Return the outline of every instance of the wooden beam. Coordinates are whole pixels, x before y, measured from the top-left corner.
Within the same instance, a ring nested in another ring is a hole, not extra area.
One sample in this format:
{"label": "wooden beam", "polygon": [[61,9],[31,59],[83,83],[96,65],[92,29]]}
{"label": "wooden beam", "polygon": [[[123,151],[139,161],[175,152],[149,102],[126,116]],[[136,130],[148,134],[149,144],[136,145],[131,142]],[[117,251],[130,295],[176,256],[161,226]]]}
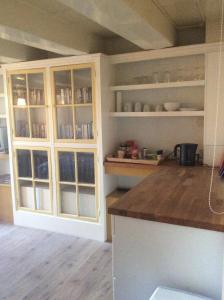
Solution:
{"label": "wooden beam", "polygon": [[175,29],[169,20],[162,13],[152,1],[148,0],[115,0],[111,1],[105,0],[87,0],[83,1],[77,0],[56,0],[59,2],[67,6],[112,31],[135,44],[143,49],[155,49],[169,47],[173,46],[175,41]]}
{"label": "wooden beam", "polygon": [[26,2],[19,0],[1,0],[0,19],[0,38],[26,45],[37,48],[64,55],[79,55],[88,53],[97,50],[101,41],[99,37],[89,33],[85,30],[71,23],[67,22],[63,18],[63,14],[56,16],[47,13],[43,10],[39,10],[33,6],[26,3]]}
{"label": "wooden beam", "polygon": [[44,51],[27,46],[6,40],[0,39],[0,62],[3,63],[12,63],[22,61],[31,60],[36,59],[47,58],[47,54]]}

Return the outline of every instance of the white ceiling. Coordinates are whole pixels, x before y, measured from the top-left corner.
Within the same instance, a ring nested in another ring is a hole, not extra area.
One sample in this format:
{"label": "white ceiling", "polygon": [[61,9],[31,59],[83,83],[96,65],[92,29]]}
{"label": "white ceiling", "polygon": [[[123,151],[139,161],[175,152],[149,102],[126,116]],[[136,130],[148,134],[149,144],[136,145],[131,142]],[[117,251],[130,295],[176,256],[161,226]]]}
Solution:
{"label": "white ceiling", "polygon": [[196,26],[204,24],[206,20],[216,20],[220,18],[221,6],[221,0],[152,0],[163,13],[168,16],[172,23],[177,27]]}
{"label": "white ceiling", "polygon": [[[205,24],[206,20],[217,20],[220,18],[221,10],[221,4],[222,0],[147,0],[153,2],[160,9],[164,15],[168,17],[173,24],[177,27],[200,26]],[[46,13],[57,18],[61,18],[61,21],[73,25],[81,27],[92,34],[95,34],[104,37],[108,38],[117,36],[116,34],[102,26],[80,14],[74,10],[70,9],[61,3],[56,0],[17,0],[19,4],[22,2],[29,6],[35,7],[36,9]]]}

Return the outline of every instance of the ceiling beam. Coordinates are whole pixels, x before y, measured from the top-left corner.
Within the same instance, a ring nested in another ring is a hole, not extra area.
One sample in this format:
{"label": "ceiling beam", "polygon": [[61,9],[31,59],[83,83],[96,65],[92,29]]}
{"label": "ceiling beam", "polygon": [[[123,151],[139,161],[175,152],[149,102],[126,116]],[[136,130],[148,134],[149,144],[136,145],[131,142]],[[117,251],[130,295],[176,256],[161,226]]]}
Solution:
{"label": "ceiling beam", "polygon": [[89,53],[98,50],[101,41],[98,37],[92,34],[77,26],[67,23],[63,19],[63,13],[61,17],[50,15],[43,11],[35,9],[32,5],[29,5],[21,0],[1,0],[0,19],[0,38],[37,48],[63,55],[77,55]]}
{"label": "ceiling beam", "polygon": [[[35,59],[47,58],[46,52],[45,54],[44,51],[30,47],[6,40],[0,38],[0,62],[3,63],[10,63]],[[0,31],[1,33],[1,28]]]}
{"label": "ceiling beam", "polygon": [[110,1],[106,0],[84,0],[86,1],[78,0],[56,0],[60,3],[67,6],[108,29],[143,49],[155,49],[169,47],[173,46],[175,42],[176,36],[175,28],[168,18],[164,16],[157,6],[150,0],[114,0]]}

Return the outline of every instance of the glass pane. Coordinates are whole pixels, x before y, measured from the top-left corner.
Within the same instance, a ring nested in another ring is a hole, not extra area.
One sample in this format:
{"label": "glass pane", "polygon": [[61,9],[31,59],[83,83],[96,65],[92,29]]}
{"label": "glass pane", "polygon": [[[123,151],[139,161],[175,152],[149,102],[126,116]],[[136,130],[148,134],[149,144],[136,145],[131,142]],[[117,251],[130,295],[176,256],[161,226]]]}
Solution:
{"label": "glass pane", "polygon": [[96,216],[96,203],[95,190],[94,188],[86,187],[79,187],[79,195],[78,193],[79,199],[79,215],[82,216],[95,218]]}
{"label": "glass pane", "polygon": [[78,182],[81,183],[88,183],[93,184],[95,183],[94,168],[94,154],[92,153],[77,153],[78,174]]}
{"label": "glass pane", "polygon": [[21,177],[26,178],[30,178],[32,177],[31,160],[31,154],[30,150],[17,150],[17,154],[18,170],[18,176]]}
{"label": "glass pane", "polygon": [[75,166],[74,153],[72,152],[59,152],[59,167],[60,181],[75,182]]}
{"label": "glass pane", "polygon": [[51,199],[49,185],[48,183],[43,183],[35,182],[35,189],[36,205],[36,209],[39,210],[43,210],[50,211],[51,209]]}
{"label": "glass pane", "polygon": [[20,202],[20,206],[32,209],[36,208],[34,206],[34,196],[32,183],[31,181],[27,181],[19,180],[19,188]]}
{"label": "glass pane", "polygon": [[36,74],[28,74],[28,78],[29,96],[29,101],[30,105],[43,105],[45,104],[44,93],[44,82],[43,73],[38,73]]}
{"label": "glass pane", "polygon": [[93,120],[92,107],[90,106],[86,106],[88,107],[76,107],[75,113],[76,125],[76,138],[79,139],[93,139]]}
{"label": "glass pane", "polygon": [[90,103],[92,102],[92,85],[91,70],[90,68],[86,68],[86,69],[75,70],[73,71],[74,77],[75,97],[75,103],[79,104]]}
{"label": "glass pane", "polygon": [[57,128],[58,132],[57,133],[59,139],[72,139],[74,138],[73,129],[73,112],[72,107],[60,108],[62,107],[58,108],[57,109]]}
{"label": "glass pane", "polygon": [[35,138],[47,138],[46,127],[46,119],[45,108],[31,108],[30,111],[31,120],[32,128],[32,137]]}
{"label": "glass pane", "polygon": [[6,119],[0,119],[0,152],[8,153],[8,137],[7,128]]}
{"label": "glass pane", "polygon": [[67,70],[69,71],[60,71],[54,72],[55,86],[55,90],[56,104],[60,105],[71,104],[72,102],[72,98],[71,79],[71,71]]}
{"label": "glass pane", "polygon": [[18,74],[16,75],[12,75],[12,90],[13,100],[13,104],[16,105],[20,106],[27,105],[27,99],[26,80],[26,75],[22,74]]}
{"label": "glass pane", "polygon": [[61,209],[61,213],[68,214],[77,215],[76,195],[76,187],[74,186],[61,184],[60,187],[60,193]]}
{"label": "glass pane", "polygon": [[15,136],[18,137],[29,137],[30,135],[29,129],[28,114],[28,109],[14,108],[15,127]]}
{"label": "glass pane", "polygon": [[48,179],[49,177],[48,157],[48,155],[47,151],[42,151],[34,150],[33,152],[34,168],[35,178],[42,179]]}

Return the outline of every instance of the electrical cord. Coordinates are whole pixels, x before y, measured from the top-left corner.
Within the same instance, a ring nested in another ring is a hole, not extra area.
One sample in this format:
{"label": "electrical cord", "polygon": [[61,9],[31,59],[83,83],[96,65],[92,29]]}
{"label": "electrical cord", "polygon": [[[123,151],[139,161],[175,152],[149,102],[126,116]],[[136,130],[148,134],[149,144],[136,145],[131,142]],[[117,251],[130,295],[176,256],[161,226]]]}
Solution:
{"label": "electrical cord", "polygon": [[221,17],[221,27],[220,38],[219,57],[219,66],[218,71],[217,90],[217,95],[216,100],[217,98],[216,109],[216,119],[215,123],[214,142],[214,146],[212,164],[212,168],[210,184],[209,190],[208,203],[210,211],[214,214],[219,215],[223,215],[224,211],[220,212],[216,211],[212,206],[212,194],[214,177],[215,165],[216,152],[217,144],[217,140],[218,120],[218,116],[220,104],[220,100],[221,92],[220,94],[221,86],[221,77],[222,71],[221,73],[222,59],[222,52],[223,44],[222,46],[223,31],[224,11],[224,0],[222,0]]}

